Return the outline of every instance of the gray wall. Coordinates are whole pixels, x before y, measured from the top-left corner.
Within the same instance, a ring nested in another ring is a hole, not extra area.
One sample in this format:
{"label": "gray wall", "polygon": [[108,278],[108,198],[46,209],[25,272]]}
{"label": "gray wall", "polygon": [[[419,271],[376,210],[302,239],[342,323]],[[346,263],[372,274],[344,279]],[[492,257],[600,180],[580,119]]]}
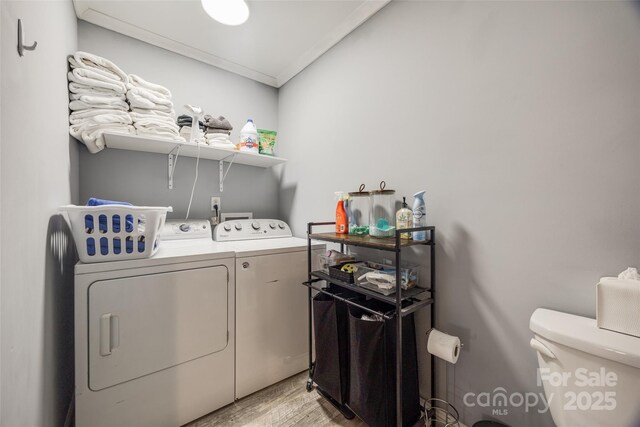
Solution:
{"label": "gray wall", "polygon": [[[612,275],[640,261],[640,201],[638,194],[640,147],[640,16],[637,4],[618,2],[393,2],[280,89],[279,130],[281,155],[290,159],[282,173],[280,209],[299,236],[304,234],[306,221],[334,218],[334,190],[354,191],[362,181],[372,188],[383,178],[400,198],[426,188],[428,221],[438,228],[438,328],[461,337],[466,345],[456,366],[448,368],[448,393],[468,425],[491,413],[491,408],[465,408],[461,400],[466,392],[491,392],[498,386],[510,392],[543,391],[536,386],[536,359],[529,345],[528,319],[536,307],[546,307],[582,315],[595,316],[595,284],[601,276]],[[552,425],[550,416],[512,407],[502,420],[517,426]],[[420,328],[426,329],[426,316],[420,316]],[[423,381],[422,395],[429,393]]]}
{"label": "gray wall", "polygon": [[[278,118],[278,95],[276,89],[82,21],[78,21],[78,48],[110,59],[127,73],[137,74],[149,81],[163,85],[171,90],[178,115],[184,112],[184,104],[200,105],[208,114],[226,116],[234,126],[232,141],[238,140],[240,130],[248,118],[253,118],[258,127],[277,130]],[[173,205],[174,211],[170,218],[185,217],[192,187],[195,170],[195,159],[179,158],[174,177],[174,190],[167,188],[167,156],[109,149],[92,156],[83,146],[80,152],[80,198],[83,203],[90,196],[128,201],[141,205]],[[253,211],[256,217],[278,217],[278,187],[277,178],[273,170],[241,165],[233,165],[226,179],[222,200],[222,211],[227,212]],[[202,160],[200,164],[198,182],[189,218],[207,218],[211,216],[210,197],[219,194],[218,162]]]}
{"label": "gray wall", "polygon": [[[56,426],[63,425],[74,390],[73,357],[73,267],[75,261],[75,251],[69,231],[57,208],[77,199],[77,171],[72,165],[77,162],[77,147],[68,134],[68,102],[66,74],[67,69],[66,56],[76,50],[76,19],[71,1],[1,1],[1,83],[0,184],[2,196],[0,233],[2,250],[0,261],[2,280],[0,287],[1,367],[0,425],[10,427]],[[16,50],[17,18],[23,19],[26,43],[38,41],[37,50],[20,58]]]}

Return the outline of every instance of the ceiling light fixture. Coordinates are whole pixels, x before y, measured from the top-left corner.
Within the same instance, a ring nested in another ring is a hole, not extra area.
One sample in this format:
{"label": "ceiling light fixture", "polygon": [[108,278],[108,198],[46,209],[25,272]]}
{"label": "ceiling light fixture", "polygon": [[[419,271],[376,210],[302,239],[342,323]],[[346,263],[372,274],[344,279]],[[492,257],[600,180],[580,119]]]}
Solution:
{"label": "ceiling light fixture", "polygon": [[247,3],[243,0],[201,0],[202,7],[209,16],[215,20],[223,24],[233,26],[240,25],[247,21],[249,14],[249,9]]}

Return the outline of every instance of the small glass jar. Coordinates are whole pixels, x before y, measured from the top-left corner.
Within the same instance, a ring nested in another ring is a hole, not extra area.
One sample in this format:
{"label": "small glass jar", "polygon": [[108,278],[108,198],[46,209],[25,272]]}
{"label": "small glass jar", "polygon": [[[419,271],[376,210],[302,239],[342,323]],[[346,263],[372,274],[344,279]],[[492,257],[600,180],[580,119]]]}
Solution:
{"label": "small glass jar", "polygon": [[382,180],[379,190],[370,191],[371,204],[371,208],[369,226],[369,234],[373,237],[391,237],[395,235],[395,190],[385,190],[386,183]]}
{"label": "small glass jar", "polygon": [[361,184],[358,192],[349,192],[348,209],[349,231],[349,235],[369,235],[369,226],[371,203],[370,193],[368,191],[364,191],[365,185]]}

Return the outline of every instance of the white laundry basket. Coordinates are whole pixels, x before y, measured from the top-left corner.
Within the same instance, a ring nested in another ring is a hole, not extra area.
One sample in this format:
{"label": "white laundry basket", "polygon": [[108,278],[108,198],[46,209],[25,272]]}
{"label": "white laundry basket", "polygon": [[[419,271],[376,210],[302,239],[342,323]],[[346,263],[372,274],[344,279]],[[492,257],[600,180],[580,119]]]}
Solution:
{"label": "white laundry basket", "polygon": [[78,252],[81,261],[87,263],[148,258],[155,254],[158,248],[158,235],[165,222],[167,212],[172,212],[172,207],[155,207],[120,205],[84,206],[67,205],[59,209],[67,213]]}

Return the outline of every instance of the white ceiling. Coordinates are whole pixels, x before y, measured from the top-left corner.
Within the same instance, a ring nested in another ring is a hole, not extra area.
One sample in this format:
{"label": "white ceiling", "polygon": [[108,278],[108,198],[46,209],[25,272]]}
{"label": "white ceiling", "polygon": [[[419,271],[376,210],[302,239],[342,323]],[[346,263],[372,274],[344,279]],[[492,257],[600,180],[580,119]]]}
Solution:
{"label": "white ceiling", "polygon": [[387,4],[391,0],[249,0],[250,18],[245,24],[235,27],[222,25],[210,18],[204,11],[199,0],[73,0],[78,18],[146,42],[224,69],[275,87],[281,86]]}

